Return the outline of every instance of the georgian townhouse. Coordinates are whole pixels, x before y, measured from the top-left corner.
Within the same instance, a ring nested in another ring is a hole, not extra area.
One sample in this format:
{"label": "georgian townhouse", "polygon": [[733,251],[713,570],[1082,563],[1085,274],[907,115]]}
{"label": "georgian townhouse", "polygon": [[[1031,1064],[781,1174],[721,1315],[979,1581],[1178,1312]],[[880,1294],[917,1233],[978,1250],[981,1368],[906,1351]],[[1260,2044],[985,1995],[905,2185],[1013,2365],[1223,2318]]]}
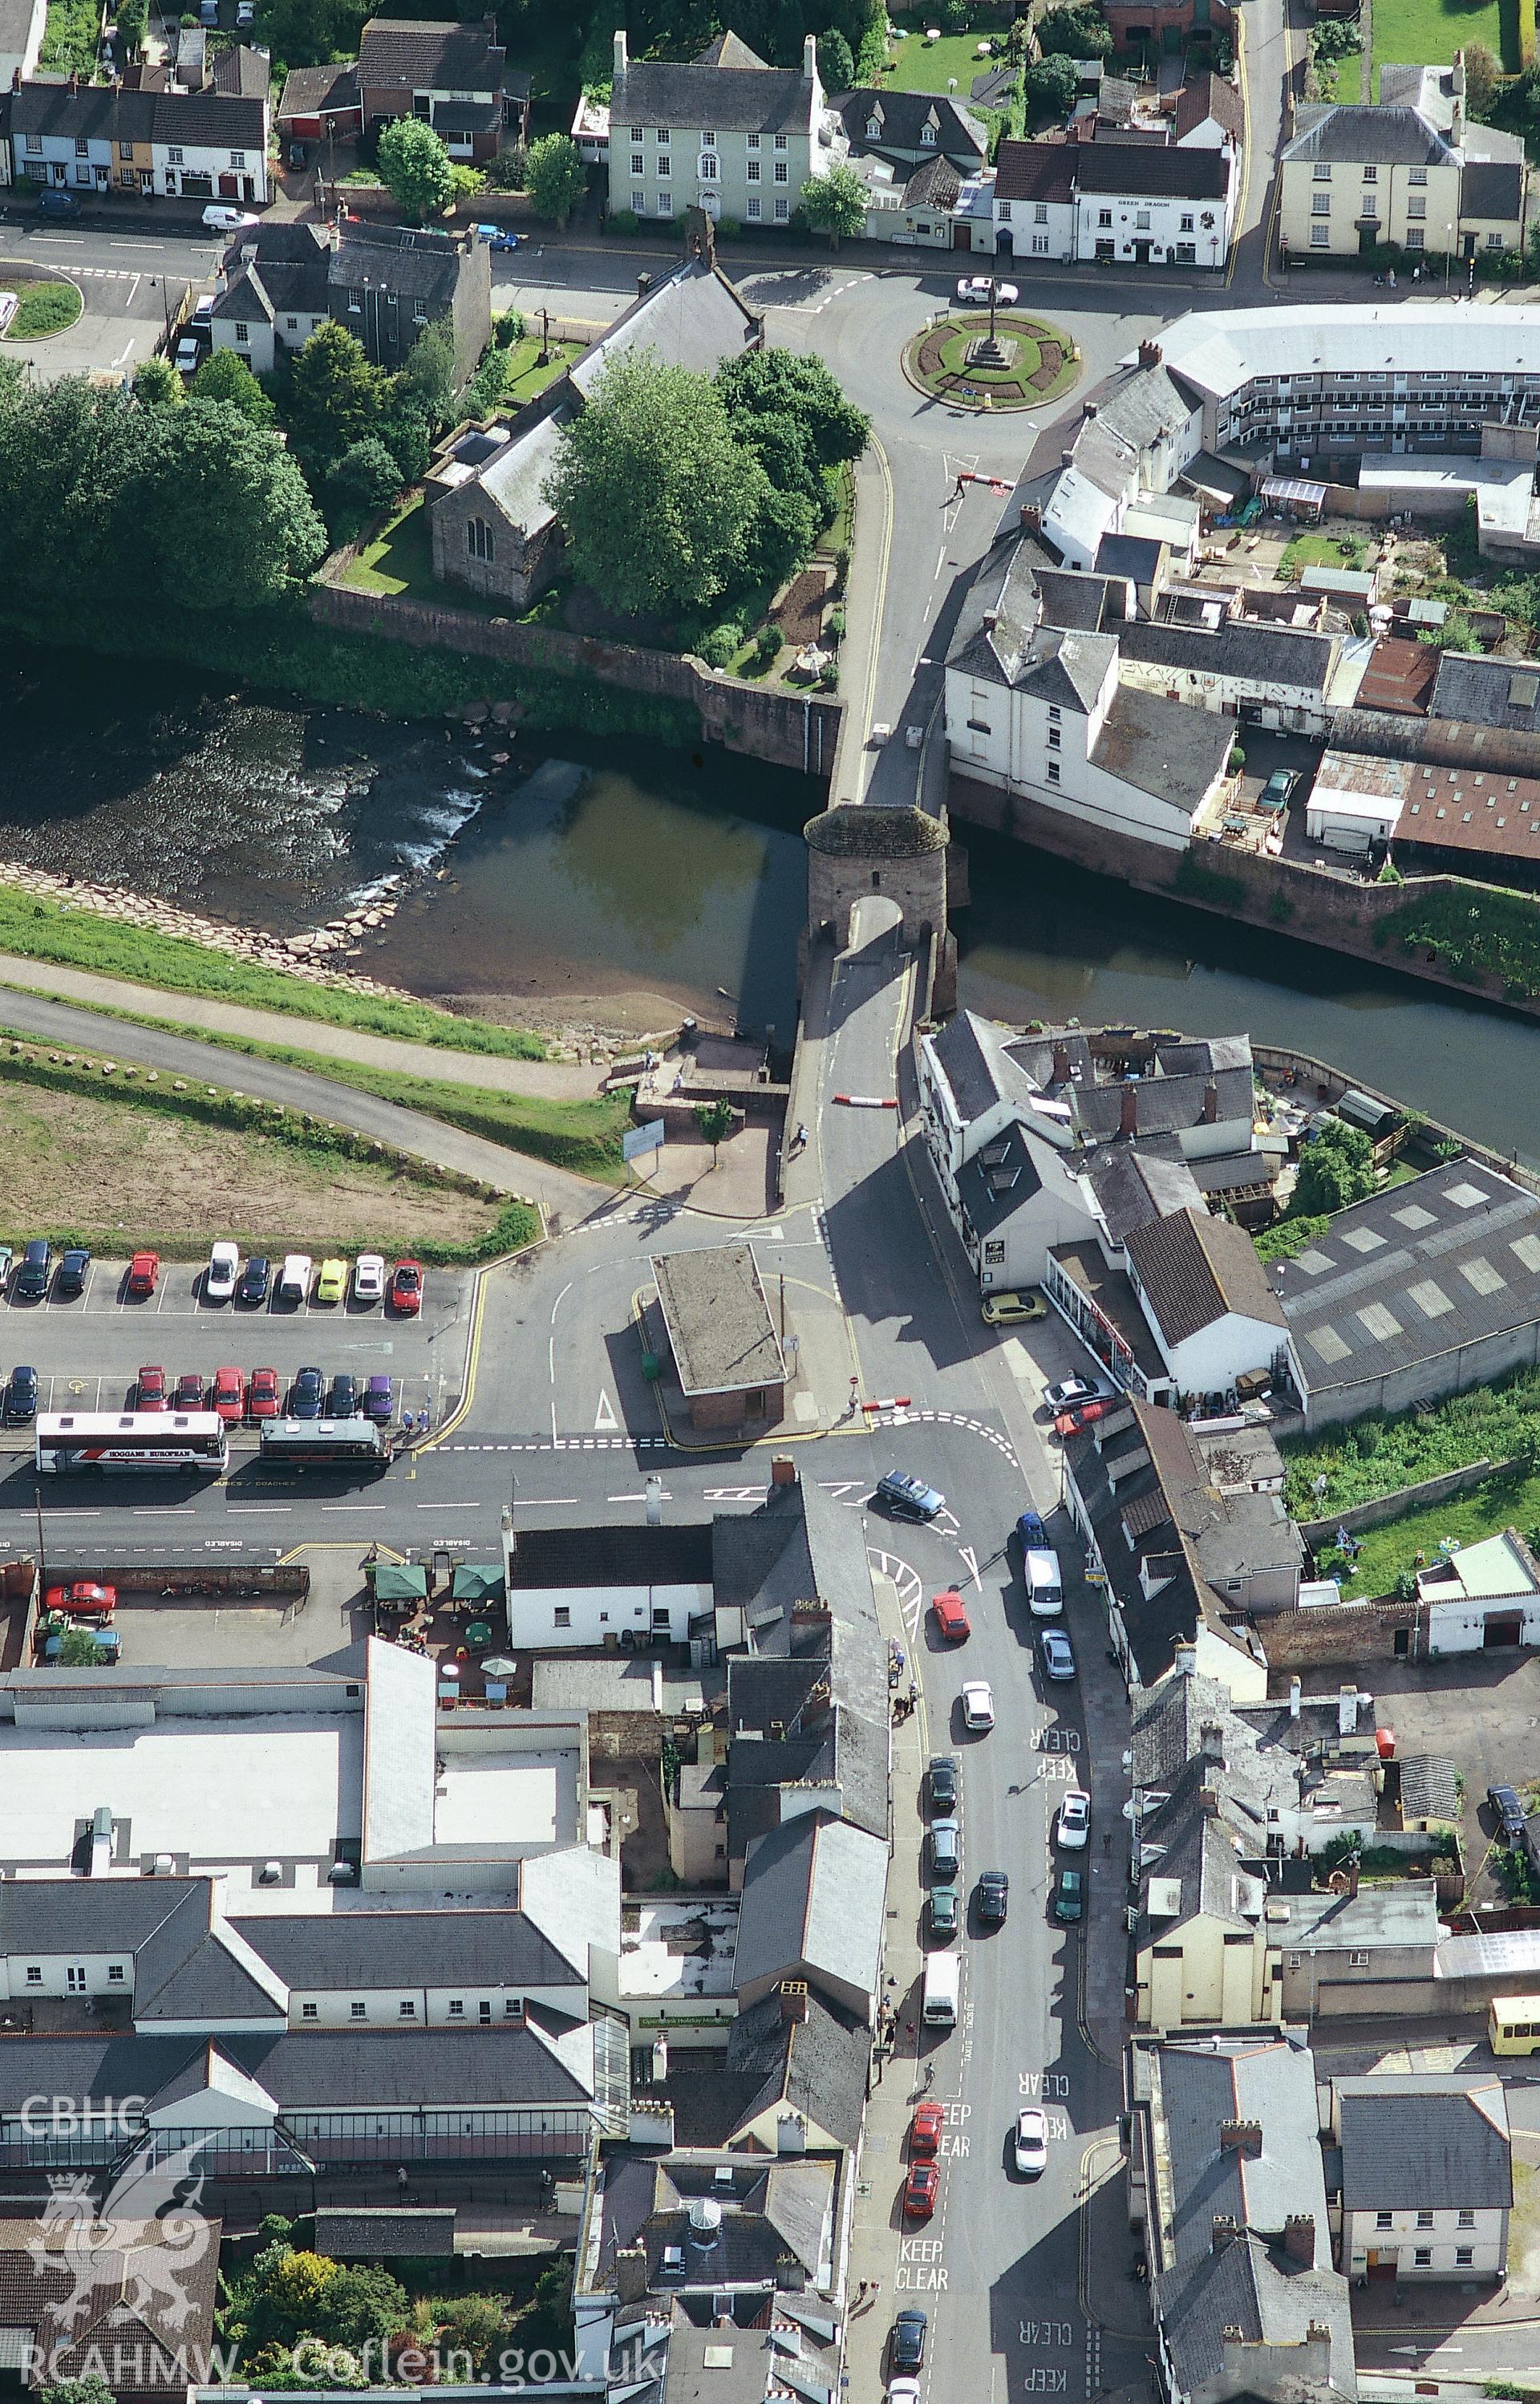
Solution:
{"label": "georgian townhouse", "polygon": [[1404,67],[1384,77],[1379,105],[1320,105],[1301,109],[1298,133],[1281,153],[1280,245],[1294,258],[1354,256],[1394,245],[1414,263],[1418,252],[1471,259],[1480,252],[1518,251],[1523,245],[1528,205],[1528,170],[1521,138],[1466,119],[1463,58],[1451,69]]}
{"label": "georgian townhouse", "polygon": [[694,61],[685,63],[629,61],[624,29],[615,32],[609,154],[610,203],[643,217],[669,218],[697,205],[710,217],[767,225],[788,225],[804,182],[847,157],[848,146],[839,117],[825,105],[812,35],[805,39],[801,71],[771,68],[732,33],[721,34]]}

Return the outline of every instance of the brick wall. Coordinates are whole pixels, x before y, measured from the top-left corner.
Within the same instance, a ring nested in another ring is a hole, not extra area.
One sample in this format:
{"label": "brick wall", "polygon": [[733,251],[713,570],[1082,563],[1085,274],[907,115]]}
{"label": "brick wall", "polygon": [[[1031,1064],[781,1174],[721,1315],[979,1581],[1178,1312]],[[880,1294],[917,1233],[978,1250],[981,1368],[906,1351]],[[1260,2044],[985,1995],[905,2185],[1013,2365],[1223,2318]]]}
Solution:
{"label": "brick wall", "polygon": [[1396,1631],[1407,1631],[1407,1656],[1418,1657],[1422,1650],[1419,1635],[1419,1605],[1384,1600],[1357,1604],[1307,1608],[1267,1618],[1256,1630],[1264,1646],[1269,1670],[1289,1670],[1309,1667],[1346,1666],[1397,1658],[1394,1642]]}
{"label": "brick wall", "polygon": [[1485,1458],[1455,1471],[1412,1485],[1320,1519],[1299,1523],[1301,1532],[1312,1551],[1322,1541],[1330,1542],[1338,1527],[1345,1527],[1350,1533],[1383,1524],[1420,1507],[1435,1505],[1468,1489],[1491,1475],[1516,1471],[1526,1465],[1518,1459],[1495,1464]]}

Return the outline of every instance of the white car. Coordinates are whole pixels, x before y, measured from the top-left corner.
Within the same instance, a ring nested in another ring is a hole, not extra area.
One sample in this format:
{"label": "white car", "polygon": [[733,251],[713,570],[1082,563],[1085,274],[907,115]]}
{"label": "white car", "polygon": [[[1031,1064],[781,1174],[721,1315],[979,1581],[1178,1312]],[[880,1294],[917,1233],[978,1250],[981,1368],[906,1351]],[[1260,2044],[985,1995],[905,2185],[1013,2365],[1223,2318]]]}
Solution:
{"label": "white car", "polygon": [[1057,1818],[1056,1838],[1059,1847],[1070,1850],[1082,1850],[1087,1845],[1091,1801],[1090,1795],[1077,1788],[1066,1793],[1061,1801]]}
{"label": "white car", "polygon": [[247,29],[255,24],[255,0],[238,0],[236,14],[236,29]]}
{"label": "white car", "polygon": [[920,2393],[920,2383],[917,2380],[907,2377],[899,2377],[890,2381],[887,2389],[887,2404],[919,2404]]}
{"label": "white car", "polygon": [[383,1299],[385,1282],[385,1263],[382,1255],[370,1252],[357,1256],[354,1268],[354,1295],[357,1302],[371,1305]]}
{"label": "white car", "polygon": [[964,1724],[971,1730],[988,1730],[996,1724],[991,1687],[987,1681],[968,1681],[962,1687]]}
{"label": "white car", "polygon": [[987,298],[988,289],[988,280],[981,276],[969,277],[959,277],[957,285],[957,296],[959,300]]}
{"label": "white car", "polygon": [[256,226],[261,221],[252,213],[227,204],[212,203],[202,212],[202,221],[204,227],[217,232],[234,233]]}
{"label": "white car", "polygon": [[239,1249],[234,1242],[223,1238],[213,1245],[203,1282],[205,1302],[227,1302],[233,1296],[240,1265]]}
{"label": "white car", "polygon": [[283,1303],[295,1306],[304,1303],[309,1293],[313,1265],[311,1256],[295,1253],[285,1256],[277,1285],[277,1299]]}
{"label": "white car", "polygon": [[1018,288],[1010,283],[997,282],[995,289],[997,304],[1006,306],[1014,305],[1019,300]]}
{"label": "white car", "polygon": [[1027,2107],[1019,2112],[1016,2118],[1014,2144],[1015,2167],[1018,2174],[1025,2177],[1038,2177],[1045,2170],[1047,2158],[1047,2123],[1045,2112],[1041,2107]]}
{"label": "white car", "polygon": [[15,314],[19,306],[19,295],[13,291],[0,292],[0,333],[3,333]]}
{"label": "white car", "polygon": [[181,375],[189,377],[196,372],[201,363],[202,356],[201,344],[193,335],[184,335],[177,342],[174,362],[176,371]]}

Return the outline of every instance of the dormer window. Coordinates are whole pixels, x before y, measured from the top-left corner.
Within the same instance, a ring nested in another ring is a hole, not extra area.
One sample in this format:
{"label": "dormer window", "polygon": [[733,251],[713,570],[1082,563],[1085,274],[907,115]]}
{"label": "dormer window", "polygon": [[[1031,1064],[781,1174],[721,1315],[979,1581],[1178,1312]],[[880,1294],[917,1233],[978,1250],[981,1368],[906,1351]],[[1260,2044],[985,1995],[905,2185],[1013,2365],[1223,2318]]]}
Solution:
{"label": "dormer window", "polygon": [[937,131],[933,122],[928,121],[920,128],[920,139],[921,147],[935,147],[937,138]]}
{"label": "dormer window", "polygon": [[870,140],[877,140],[880,136],[880,122],[875,116],[868,119],[866,126],[866,137]]}

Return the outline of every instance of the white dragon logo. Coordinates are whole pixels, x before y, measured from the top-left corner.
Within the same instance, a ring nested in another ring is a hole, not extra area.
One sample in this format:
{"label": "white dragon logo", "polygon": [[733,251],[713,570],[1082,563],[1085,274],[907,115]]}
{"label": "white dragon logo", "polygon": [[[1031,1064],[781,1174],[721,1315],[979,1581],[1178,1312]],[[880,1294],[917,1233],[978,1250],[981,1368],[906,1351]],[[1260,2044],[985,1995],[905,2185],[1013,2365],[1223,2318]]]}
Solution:
{"label": "white dragon logo", "polygon": [[217,2241],[217,2227],[199,2209],[206,2174],[195,2159],[203,2147],[201,2140],[158,2162],[147,2150],[130,2159],[97,2211],[87,2177],[77,2173],[51,2174],[49,2198],[26,2249],[39,2274],[69,2272],[71,2290],[49,2307],[55,2352],[81,2340],[105,2307],[120,2302],[162,2339],[180,2337],[196,2308],[195,2274]]}

